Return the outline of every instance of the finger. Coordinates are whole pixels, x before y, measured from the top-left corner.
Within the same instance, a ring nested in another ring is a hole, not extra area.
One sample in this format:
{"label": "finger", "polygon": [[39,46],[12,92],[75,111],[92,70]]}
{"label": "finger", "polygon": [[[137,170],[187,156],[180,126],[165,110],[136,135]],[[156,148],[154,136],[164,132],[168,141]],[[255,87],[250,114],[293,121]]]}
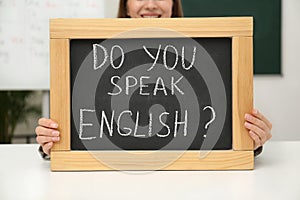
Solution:
{"label": "finger", "polygon": [[42,146],[43,150],[43,152],[47,154],[48,155],[50,155],[50,151],[53,145],[53,143],[51,142],[47,143],[46,144]]}
{"label": "finger", "polygon": [[36,127],[35,131],[37,136],[48,136],[55,137],[59,136],[60,132],[59,134],[59,131],[53,129],[47,128],[41,126],[37,126],[39,127]]}
{"label": "finger", "polygon": [[252,114],[260,119],[266,123],[266,125],[270,128],[268,129],[272,129],[272,123],[261,113],[256,109],[253,109],[252,112]]}
{"label": "finger", "polygon": [[58,128],[58,124],[52,120],[50,119],[44,118],[40,118],[38,122],[39,125],[45,127],[57,129]]}
{"label": "finger", "polygon": [[57,142],[61,139],[58,137],[54,137],[42,136],[38,136],[37,135],[36,140],[40,145],[43,145],[50,142]]}
{"label": "finger", "polygon": [[250,131],[258,136],[259,140],[260,141],[258,145],[261,146],[262,146],[266,143],[267,139],[267,137],[260,138],[262,137],[257,133],[251,130]]}
{"label": "finger", "polygon": [[254,140],[254,149],[256,149],[261,146],[262,146],[259,136],[254,133],[254,132],[250,130],[249,133],[250,137]]}
{"label": "finger", "polygon": [[268,140],[272,138],[272,134],[270,133],[271,132],[267,133],[266,138],[267,136],[267,140]]}
{"label": "finger", "polygon": [[261,129],[255,125],[248,122],[245,122],[245,127],[253,132],[257,135],[258,135],[258,136],[263,143],[267,140],[267,137],[265,132]]}
{"label": "finger", "polygon": [[245,120],[257,126],[261,129],[265,131],[265,132],[269,132],[270,130],[270,129],[265,122],[255,116],[254,116],[250,114],[245,114]]}

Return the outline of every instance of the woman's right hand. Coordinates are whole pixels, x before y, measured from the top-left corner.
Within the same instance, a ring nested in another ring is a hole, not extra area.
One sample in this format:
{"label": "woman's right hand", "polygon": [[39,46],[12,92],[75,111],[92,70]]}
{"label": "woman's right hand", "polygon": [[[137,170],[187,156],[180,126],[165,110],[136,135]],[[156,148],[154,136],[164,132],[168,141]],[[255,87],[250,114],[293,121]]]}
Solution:
{"label": "woman's right hand", "polygon": [[58,142],[60,139],[59,135],[59,131],[57,130],[58,126],[58,124],[52,120],[50,119],[44,118],[40,118],[38,122],[38,125],[35,130],[37,136],[36,137],[36,141],[42,146],[43,152],[49,155],[54,142]]}

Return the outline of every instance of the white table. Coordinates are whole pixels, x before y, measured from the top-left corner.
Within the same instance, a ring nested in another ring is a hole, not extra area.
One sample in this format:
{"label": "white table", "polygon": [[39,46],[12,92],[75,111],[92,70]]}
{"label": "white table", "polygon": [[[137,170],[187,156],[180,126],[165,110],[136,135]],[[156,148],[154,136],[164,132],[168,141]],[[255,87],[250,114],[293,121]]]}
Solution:
{"label": "white table", "polygon": [[37,151],[38,145],[0,145],[0,155],[1,159],[0,170],[0,200],[26,199],[31,200],[50,200],[103,199],[139,199],[143,200],[152,199],[200,199],[208,200],[212,199],[249,200],[257,200],[261,199],[268,200],[300,200],[300,155],[300,141],[296,142],[271,142],[264,146],[263,154],[255,159],[255,170],[251,171],[167,171],[143,172],[50,172],[50,161],[43,161]]}

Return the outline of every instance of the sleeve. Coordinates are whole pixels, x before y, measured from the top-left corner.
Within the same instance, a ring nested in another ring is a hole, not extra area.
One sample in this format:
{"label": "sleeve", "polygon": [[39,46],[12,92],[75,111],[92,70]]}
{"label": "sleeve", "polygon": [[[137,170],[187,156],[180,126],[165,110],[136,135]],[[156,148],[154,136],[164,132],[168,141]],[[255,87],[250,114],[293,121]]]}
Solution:
{"label": "sleeve", "polygon": [[263,146],[260,147],[255,150],[254,151],[254,157],[256,157],[260,154],[261,154],[263,150]]}
{"label": "sleeve", "polygon": [[43,152],[42,145],[41,147],[40,145],[38,150],[41,156],[44,160],[50,160],[50,156]]}
{"label": "sleeve", "polygon": [[[41,145],[38,150],[41,156],[44,160],[50,160],[50,156],[43,152],[42,147]],[[255,150],[254,151],[254,156],[256,157],[262,153],[263,147],[262,145],[261,147],[260,147]]]}

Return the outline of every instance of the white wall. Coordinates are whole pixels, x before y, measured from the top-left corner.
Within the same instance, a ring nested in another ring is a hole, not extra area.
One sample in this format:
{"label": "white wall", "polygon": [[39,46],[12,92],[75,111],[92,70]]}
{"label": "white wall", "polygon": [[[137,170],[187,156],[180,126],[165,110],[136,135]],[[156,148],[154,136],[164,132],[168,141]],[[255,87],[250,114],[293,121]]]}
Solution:
{"label": "white wall", "polygon": [[105,7],[104,16],[107,18],[116,18],[117,16],[119,1],[120,0],[108,0],[110,1],[105,1]]}
{"label": "white wall", "polygon": [[254,82],[255,106],[261,110],[273,123],[273,136],[272,140],[300,140],[300,130],[299,132],[300,116],[300,53],[299,49],[300,45],[300,0],[282,0],[282,68],[283,76],[255,76]]}
{"label": "white wall", "polygon": [[[282,76],[276,75],[256,75],[254,78],[254,106],[267,116],[273,124],[273,130],[272,132],[273,136],[272,140],[300,140],[300,131],[298,130],[300,122],[300,51],[298,50],[300,47],[300,0],[282,0]],[[117,12],[116,11],[118,7],[118,0],[111,0],[106,2],[106,8],[105,17],[115,17]]]}
{"label": "white wall", "polygon": [[104,4],[105,0],[69,0],[65,1],[59,0],[20,0],[16,1],[8,0],[0,0],[0,90],[42,90],[49,89],[50,84],[49,67],[49,18],[100,18],[104,17]]}

